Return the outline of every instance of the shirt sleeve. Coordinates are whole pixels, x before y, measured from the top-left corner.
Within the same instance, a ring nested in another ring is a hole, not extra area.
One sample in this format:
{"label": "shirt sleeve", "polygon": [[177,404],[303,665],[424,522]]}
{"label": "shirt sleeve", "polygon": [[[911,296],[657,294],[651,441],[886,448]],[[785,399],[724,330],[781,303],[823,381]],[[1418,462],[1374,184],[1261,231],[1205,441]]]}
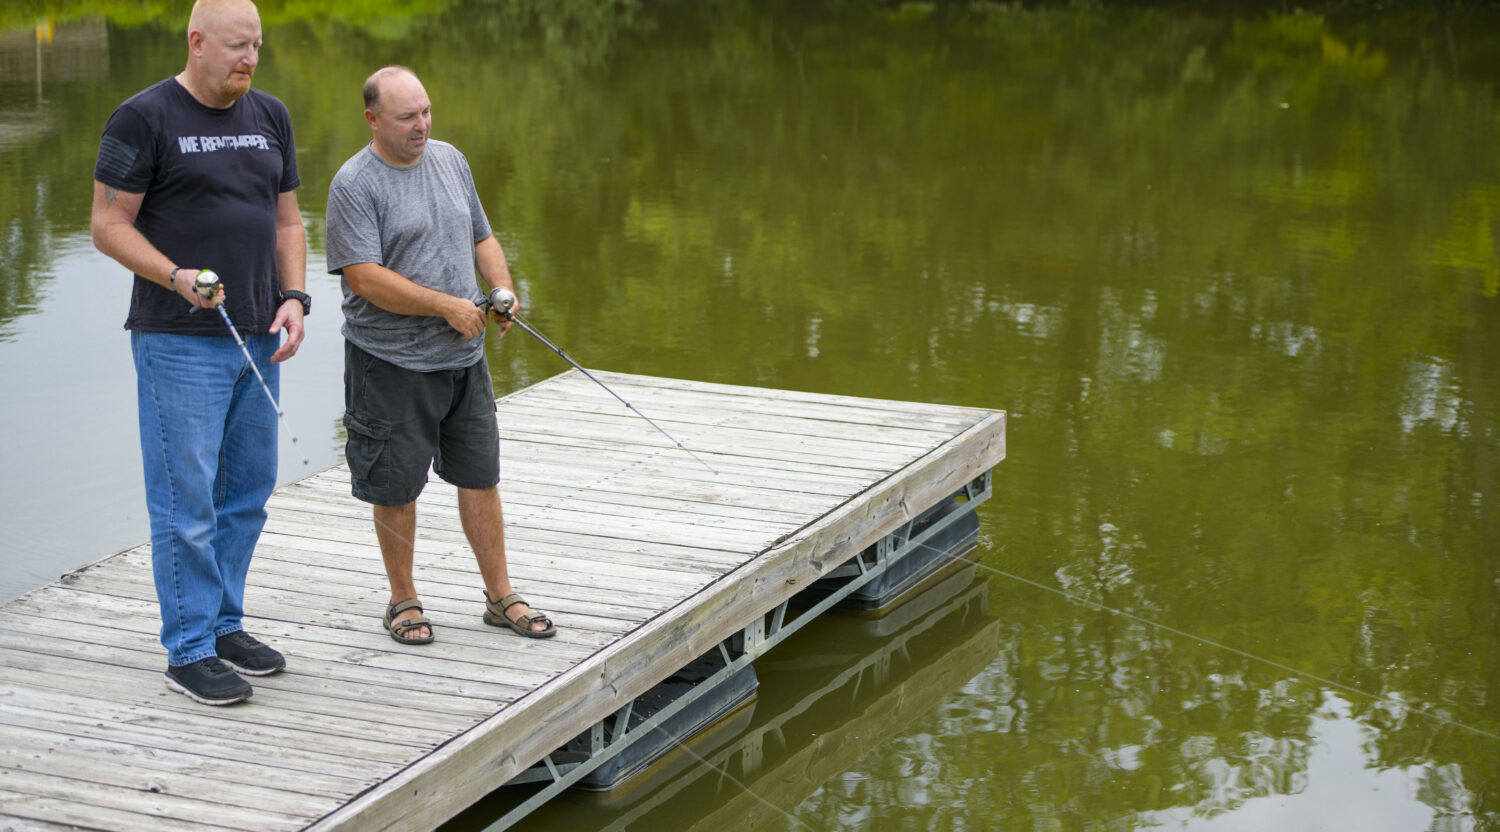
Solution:
{"label": "shirt sleeve", "polygon": [[283,104],[280,109],[279,118],[282,134],[281,138],[283,161],[283,174],[279,192],[284,193],[294,190],[300,185],[293,128],[289,112]]}
{"label": "shirt sleeve", "polygon": [[326,216],[326,256],[328,273],[340,275],[345,266],[358,263],[373,263],[384,266],[384,258],[373,204],[368,195],[356,186],[340,184],[337,180],[330,187]]}
{"label": "shirt sleeve", "polygon": [[156,164],[156,143],[150,125],[132,106],[121,106],[110,116],[101,139],[94,178],[105,185],[129,193],[144,193],[148,190]]}
{"label": "shirt sleeve", "polygon": [[469,210],[471,221],[472,242],[476,245],[492,235],[492,230],[481,202],[477,193],[477,188],[472,176],[472,172],[467,162],[467,158],[460,153],[461,165],[467,188],[470,205]]}

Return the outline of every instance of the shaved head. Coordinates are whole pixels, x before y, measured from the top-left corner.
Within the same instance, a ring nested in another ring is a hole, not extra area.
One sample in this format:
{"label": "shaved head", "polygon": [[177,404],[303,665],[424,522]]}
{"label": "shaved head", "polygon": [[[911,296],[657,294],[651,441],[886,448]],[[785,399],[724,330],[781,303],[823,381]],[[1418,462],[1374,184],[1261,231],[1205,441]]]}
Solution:
{"label": "shaved head", "polygon": [[258,12],[253,0],[195,0],[188,23],[189,32],[196,30],[207,32],[217,27],[227,14],[236,12],[243,13],[247,11],[258,17]]}

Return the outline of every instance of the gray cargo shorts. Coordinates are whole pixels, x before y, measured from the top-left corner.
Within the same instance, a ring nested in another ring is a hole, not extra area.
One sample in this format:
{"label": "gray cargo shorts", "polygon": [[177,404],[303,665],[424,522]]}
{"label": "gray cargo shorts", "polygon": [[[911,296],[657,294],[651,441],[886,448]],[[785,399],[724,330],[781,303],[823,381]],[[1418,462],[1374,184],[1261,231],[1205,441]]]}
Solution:
{"label": "gray cargo shorts", "polygon": [[496,405],[486,358],[465,368],[427,372],[407,370],[372,355],[345,340],[346,458],[351,474],[353,496],[379,506],[402,506],[415,501],[427,483],[429,467],[447,483],[462,488],[479,490],[496,486],[499,481],[499,450]]}

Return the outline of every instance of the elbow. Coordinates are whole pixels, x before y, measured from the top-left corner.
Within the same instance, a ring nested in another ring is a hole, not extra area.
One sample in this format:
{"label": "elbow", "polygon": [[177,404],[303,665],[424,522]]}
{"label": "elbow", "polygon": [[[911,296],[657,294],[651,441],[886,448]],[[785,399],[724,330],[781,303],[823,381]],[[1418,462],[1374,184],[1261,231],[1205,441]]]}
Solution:
{"label": "elbow", "polygon": [[345,280],[350,291],[354,294],[361,297],[365,297],[369,288],[369,282],[364,278],[366,277],[359,269],[346,267],[339,272]]}
{"label": "elbow", "polygon": [[93,217],[91,220],[91,241],[96,250],[107,255],[109,255],[107,225],[100,221],[98,217]]}

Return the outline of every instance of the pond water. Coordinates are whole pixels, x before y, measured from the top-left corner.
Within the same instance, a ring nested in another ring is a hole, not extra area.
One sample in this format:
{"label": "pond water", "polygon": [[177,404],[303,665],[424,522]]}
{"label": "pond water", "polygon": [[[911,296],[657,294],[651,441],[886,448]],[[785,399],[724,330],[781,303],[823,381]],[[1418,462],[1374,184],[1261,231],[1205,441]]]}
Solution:
{"label": "pond water", "polygon": [[[829,616],[772,651],[756,703],[674,757],[674,771],[618,797],[568,797],[535,813],[526,828],[889,830],[1239,829],[1500,830],[1500,17],[1486,8],[1306,13],[1244,5],[1235,16],[1166,6],[1026,8],[1000,4],[426,0],[340,3],[264,4],[266,42],[255,84],[288,103],[297,134],[314,308],[307,345],[284,370],[284,409],[311,467],[282,439],[283,481],[340,461],[341,369],[337,282],[323,273],[323,210],[331,174],[369,139],[358,102],[361,79],[385,62],[414,66],[434,100],[435,134],[465,151],[534,323],[588,367],[697,380],[1007,409],[1010,456],[997,467],[972,567],[885,621]],[[122,99],[181,68],[183,20],[159,18],[156,3],[103,0],[86,4],[32,2],[0,9],[0,371],[0,601],[147,537],[125,319],[130,276],[89,244],[91,174],[103,121]],[[567,369],[529,338],[489,345],[497,395]],[[487,801],[454,821],[453,829],[481,829],[501,811]]]}

